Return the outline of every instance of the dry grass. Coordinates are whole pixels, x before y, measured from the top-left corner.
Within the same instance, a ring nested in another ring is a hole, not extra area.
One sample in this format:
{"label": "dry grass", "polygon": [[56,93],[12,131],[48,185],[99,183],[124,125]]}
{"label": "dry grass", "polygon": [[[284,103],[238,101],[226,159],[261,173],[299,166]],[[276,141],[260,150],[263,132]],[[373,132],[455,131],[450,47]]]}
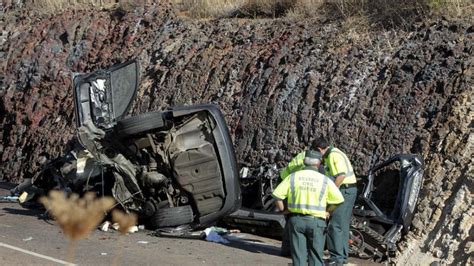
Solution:
{"label": "dry grass", "polygon": [[55,219],[65,235],[70,239],[70,242],[67,261],[74,261],[75,247],[76,241],[87,237],[93,229],[94,230],[103,219],[106,213],[115,203],[114,199],[110,197],[95,198],[95,194],[91,192],[86,193],[81,199],[76,193],[67,198],[64,192],[52,190],[47,197],[40,198],[40,202],[45,206]]}
{"label": "dry grass", "polygon": [[134,7],[151,3],[154,0],[141,0],[137,1],[129,0],[30,0],[27,4],[31,9],[36,11],[42,14],[54,14],[62,12],[66,10],[75,9],[97,8],[98,9],[111,9],[120,7],[126,9],[134,8]]}
{"label": "dry grass", "polygon": [[97,227],[104,217],[106,212],[113,206],[115,202],[113,198],[109,197],[96,198],[93,192],[86,193],[81,199],[76,193],[67,198],[63,192],[52,190],[47,197],[43,197],[39,200],[48,210],[50,212],[57,222],[66,236],[72,240],[78,240],[87,237],[91,231]]}
{"label": "dry grass", "polygon": [[178,9],[184,12],[191,17],[196,18],[207,18],[226,17],[241,9],[246,0],[172,0],[173,4],[178,7]]}
{"label": "dry grass", "polygon": [[211,18],[234,17],[250,17],[254,18],[261,17],[278,17],[283,16],[286,12],[288,10],[294,6],[296,2],[295,0],[171,0],[172,3],[182,11],[186,11],[189,16],[196,18]]}
{"label": "dry grass", "polygon": [[290,8],[286,14],[286,16],[294,18],[302,18],[320,16],[324,16],[325,14],[324,4],[325,0],[298,0],[296,5],[294,5],[291,9]]}
{"label": "dry grass", "polygon": [[451,17],[459,17],[472,16],[474,12],[474,5],[472,0],[352,0],[141,0],[137,1],[129,0],[27,0],[25,4],[41,13],[54,14],[69,9],[82,9],[90,7],[104,9],[108,9],[120,7],[126,10],[139,6],[160,2],[171,2],[181,13],[194,18],[221,18],[225,17],[268,18],[282,17],[287,16],[297,18],[321,17],[345,19],[356,16],[365,16],[370,22],[385,25],[392,25],[402,24],[414,17],[440,15]]}
{"label": "dry grass", "polygon": [[302,18],[317,16],[325,16],[331,18],[340,18],[345,19],[356,16],[365,16],[370,22],[385,25],[397,25],[405,23],[414,17],[438,15],[453,17],[460,17],[471,16],[474,11],[474,6],[471,0],[400,0],[396,1],[390,0],[172,0],[170,1],[191,17],[200,18],[239,17],[261,18],[259,17],[279,17],[286,16]]}

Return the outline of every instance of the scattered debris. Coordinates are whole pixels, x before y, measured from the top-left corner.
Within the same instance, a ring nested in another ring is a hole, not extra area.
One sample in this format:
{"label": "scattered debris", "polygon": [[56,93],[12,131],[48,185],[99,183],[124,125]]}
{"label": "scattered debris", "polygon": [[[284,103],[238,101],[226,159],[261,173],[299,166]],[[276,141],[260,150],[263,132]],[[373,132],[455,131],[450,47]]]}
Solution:
{"label": "scattered debris", "polygon": [[[113,223],[113,224],[109,221],[105,221],[99,228],[99,230],[106,232],[110,231],[109,230],[109,228],[111,228],[117,231],[121,231],[120,226],[118,223]],[[140,227],[141,227],[142,231],[144,228],[144,226],[135,226],[137,225],[128,227],[128,230],[124,231],[126,233],[134,233],[139,231]]]}
{"label": "scattered debris", "polygon": [[225,228],[213,226],[208,228],[207,228],[204,232],[209,229],[209,230],[214,231],[220,235],[224,235],[229,233],[229,231]]}
{"label": "scattered debris", "polygon": [[118,223],[115,223],[111,224],[111,226],[114,230],[118,230],[119,228],[119,227]]}
{"label": "scattered debris", "polygon": [[106,232],[108,231],[111,224],[111,222],[109,221],[105,221],[99,228],[100,230]]}
{"label": "scattered debris", "polygon": [[116,209],[112,211],[112,215],[113,219],[116,223],[113,224],[114,229],[118,230],[122,234],[130,233],[134,233],[138,231],[138,227],[136,226],[137,220],[138,219],[136,214],[132,213],[125,213],[122,211]]}
{"label": "scattered debris", "polygon": [[210,242],[214,242],[218,243],[227,244],[229,243],[229,241],[221,236],[221,234],[227,234],[227,229],[216,227],[209,227],[204,230],[204,232],[206,236],[205,240]]}
{"label": "scattered debris", "polygon": [[133,226],[128,229],[128,233],[133,233],[138,232],[138,227],[137,226]]}
{"label": "scattered debris", "polygon": [[4,201],[7,202],[18,202],[18,197],[16,196],[1,196],[0,198],[0,202]]}

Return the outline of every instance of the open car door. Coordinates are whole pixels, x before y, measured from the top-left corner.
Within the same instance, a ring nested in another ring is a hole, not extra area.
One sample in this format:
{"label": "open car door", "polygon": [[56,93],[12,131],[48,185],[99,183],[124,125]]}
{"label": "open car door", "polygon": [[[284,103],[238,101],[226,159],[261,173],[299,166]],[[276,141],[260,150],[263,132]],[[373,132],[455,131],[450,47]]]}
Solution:
{"label": "open car door", "polygon": [[73,73],[73,80],[74,97],[76,121],[78,128],[86,122],[90,120],[97,127],[103,129],[111,129],[117,121],[123,118],[128,111],[135,97],[139,82],[139,62],[135,60],[114,66],[108,69],[100,70],[87,74]]}

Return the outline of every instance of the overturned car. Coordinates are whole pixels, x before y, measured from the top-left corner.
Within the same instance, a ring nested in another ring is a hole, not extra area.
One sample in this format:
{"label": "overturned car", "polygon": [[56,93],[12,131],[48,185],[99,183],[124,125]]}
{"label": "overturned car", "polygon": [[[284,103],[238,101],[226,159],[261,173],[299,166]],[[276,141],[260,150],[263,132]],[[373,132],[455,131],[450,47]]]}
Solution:
{"label": "overturned car", "polygon": [[139,81],[139,66],[136,60],[89,74],[74,74],[73,81],[78,145],[71,149],[67,155],[47,163],[40,174],[15,188],[13,192],[32,191],[40,194],[52,189],[60,189],[81,194],[87,191],[94,191],[99,195],[111,195],[123,209],[137,213],[150,228],[157,228],[187,225],[191,228],[212,224],[238,209],[241,204],[240,184],[232,142],[222,114],[215,105],[207,104],[170,108],[164,111],[146,113],[131,117],[125,117],[135,97]]}
{"label": "overturned car", "polygon": [[[395,256],[396,244],[400,239],[410,228],[423,180],[423,160],[417,155],[401,154],[394,156],[370,169],[367,176],[358,179],[358,196],[353,211],[350,232],[350,251],[352,255],[367,259],[372,259],[376,261],[382,261]],[[223,219],[230,226],[238,227],[249,232],[262,234],[273,237],[282,237],[286,220],[284,216],[274,211],[272,192],[278,182],[279,177],[276,165],[270,165],[251,170],[245,167],[241,172],[242,180],[243,208]],[[257,195],[257,201],[253,195]]]}

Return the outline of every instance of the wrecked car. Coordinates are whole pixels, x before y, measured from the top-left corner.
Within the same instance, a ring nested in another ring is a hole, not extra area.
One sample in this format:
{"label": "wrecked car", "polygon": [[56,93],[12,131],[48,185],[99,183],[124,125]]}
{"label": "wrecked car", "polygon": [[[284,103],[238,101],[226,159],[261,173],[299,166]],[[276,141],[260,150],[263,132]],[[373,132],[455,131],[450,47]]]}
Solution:
{"label": "wrecked car", "polygon": [[150,229],[188,225],[191,229],[212,224],[238,209],[241,204],[240,184],[232,142],[224,118],[216,105],[204,104],[169,108],[163,111],[149,112],[130,117],[126,116],[136,95],[139,82],[139,61],[130,61],[105,70],[101,70],[88,74],[73,74],[73,83],[75,112],[78,145],[73,146],[66,155],[47,163],[40,174],[15,188],[12,192],[32,191],[44,195],[48,190],[57,189],[82,194],[88,191],[95,191],[99,196],[108,195],[112,196],[120,207],[128,211],[137,213]]}
{"label": "wrecked car", "polygon": [[[210,104],[172,107],[158,112],[149,112],[127,118],[127,114],[136,96],[139,82],[139,61],[131,61],[105,70],[101,70],[88,74],[74,74],[73,79],[75,114],[77,129],[77,142],[66,148],[66,154],[53,160],[45,160],[43,168],[34,178],[26,180],[11,192],[17,195],[24,191],[29,192],[29,199],[35,195],[43,195],[53,188],[80,194],[93,190],[99,196],[111,195],[120,207],[128,211],[136,212],[149,228],[181,228],[185,230],[203,227],[222,221],[229,227],[235,227],[245,231],[278,238],[282,236],[286,217],[276,212],[271,194],[279,181],[278,168],[274,165],[265,165],[258,168],[242,167],[239,174],[232,143],[225,121],[217,106]],[[409,230],[423,178],[423,160],[417,155],[397,155],[371,168],[369,173],[358,180],[359,195],[353,210],[350,244],[352,254],[376,260],[383,260],[394,255],[397,241]]]}
{"label": "wrecked car", "polygon": [[[394,156],[370,169],[367,175],[358,179],[358,197],[354,206],[350,232],[350,253],[361,258],[383,261],[395,256],[396,246],[402,235],[408,232],[412,221],[418,197],[423,181],[423,161],[421,157],[415,155],[402,154]],[[283,215],[275,211],[271,194],[279,180],[278,170],[275,165],[267,165],[256,169],[242,168],[241,176],[243,199],[242,208],[236,212],[224,218],[225,222],[230,226],[240,228],[245,231],[273,237],[282,237],[285,224],[285,219]]]}

